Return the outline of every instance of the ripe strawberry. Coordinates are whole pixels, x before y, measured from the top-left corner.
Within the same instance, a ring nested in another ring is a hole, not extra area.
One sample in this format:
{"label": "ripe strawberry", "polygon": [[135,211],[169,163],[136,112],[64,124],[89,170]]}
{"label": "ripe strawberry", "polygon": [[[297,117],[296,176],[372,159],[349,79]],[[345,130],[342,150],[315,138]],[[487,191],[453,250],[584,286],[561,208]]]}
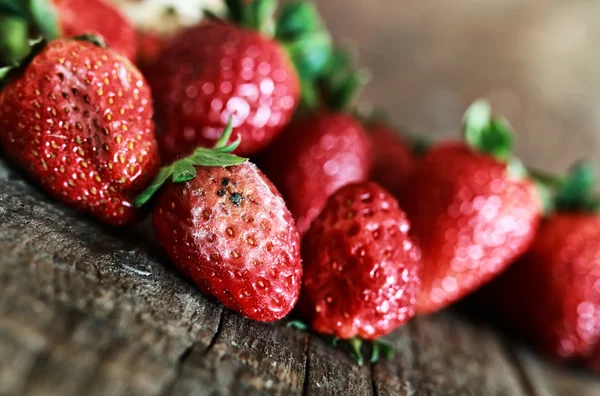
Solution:
{"label": "ripe strawberry", "polygon": [[[422,290],[417,303],[417,312],[424,314],[436,311],[443,308],[478,288],[504,270],[530,246],[540,221],[542,208],[540,196],[534,183],[516,172],[522,169],[515,160],[510,158],[511,135],[505,124],[498,120],[491,119],[489,106],[483,102],[476,102],[465,115],[465,133],[468,144],[458,143],[445,143],[431,149],[417,163],[400,197],[400,203],[406,211],[413,226],[413,234],[423,253]],[[510,160],[511,167],[505,163]]]}
{"label": "ripe strawberry", "polygon": [[282,193],[295,219],[298,230],[302,236],[306,232],[331,195],[346,184],[367,180],[371,166],[370,144],[368,136],[359,122],[350,115],[338,113],[312,115],[294,122],[264,155],[264,170]]}
{"label": "ripe strawberry", "polygon": [[[136,49],[136,34],[134,28],[120,13],[116,8],[103,0],[44,0],[32,1],[8,0],[11,5],[6,9],[12,11],[11,16],[25,20],[33,32],[40,33],[48,40],[52,40],[61,36],[67,37],[86,34],[96,34],[102,36],[112,48],[131,59],[135,59]],[[24,39],[20,46],[27,45]],[[5,10],[0,8],[0,12],[8,12]]]}
{"label": "ripe strawberry", "polygon": [[100,34],[114,50],[120,52],[131,60],[135,59],[137,48],[137,38],[135,29],[116,8],[103,0],[51,0],[55,5],[59,23],[60,31],[63,36],[74,36],[89,33]]}
{"label": "ripe strawberry", "polygon": [[374,161],[371,178],[382,186],[396,195],[401,193],[403,184],[410,174],[416,162],[416,158],[409,143],[403,139],[395,129],[385,124],[377,123],[369,127],[370,134],[373,150],[373,155]]}
{"label": "ripe strawberry", "polygon": [[[289,41],[284,44],[282,40],[297,34],[287,32],[284,25],[278,25],[277,36],[272,30],[272,10],[265,10],[273,5],[272,1],[257,0],[253,2],[240,1],[228,2],[232,8],[232,18],[237,24],[214,21],[202,24],[180,32],[166,44],[156,64],[149,74],[159,111],[159,140],[164,159],[168,161],[187,153],[199,146],[210,146],[216,141],[221,130],[232,115],[236,129],[243,140],[236,152],[242,155],[252,155],[266,147],[281,131],[290,120],[300,100],[301,89],[300,77],[316,73],[314,63],[306,60],[313,53],[304,48],[314,46],[311,35],[302,38],[300,42]],[[292,61],[304,69],[296,70]],[[304,31],[304,25],[300,24],[295,27]]]}
{"label": "ripe strawberry", "polygon": [[514,329],[522,333],[544,352],[556,358],[581,359],[588,357],[596,345],[600,346],[600,215],[588,213],[565,212],[552,215],[543,222],[534,244],[527,254],[500,278],[496,285],[497,301],[504,318],[510,322]]}
{"label": "ripe strawberry", "polygon": [[302,274],[299,237],[290,214],[277,190],[256,166],[228,153],[234,150],[239,142],[227,147],[223,147],[231,132],[230,126],[214,150],[199,148],[191,156],[177,161],[171,166],[163,168],[152,187],[136,201],[137,206],[143,204],[156,189],[173,174],[174,183],[169,183],[159,195],[153,213],[153,224],[157,239],[179,270],[197,284],[203,292],[218,299],[227,307],[251,319],[262,321],[273,321],[288,315],[298,299]]}
{"label": "ripe strawberry", "polygon": [[598,199],[594,195],[594,178],[590,166],[580,165],[564,180],[560,184],[555,198],[557,211],[543,221],[532,248],[513,266],[490,287],[489,291],[505,322],[528,339],[538,348],[554,358],[581,361],[588,360],[593,367],[593,359],[600,359],[595,350],[600,350],[600,215],[596,212],[600,206]]}
{"label": "ripe strawberry", "polygon": [[59,39],[48,44],[42,43],[34,47],[31,61],[10,72],[0,93],[0,141],[8,154],[51,194],[65,203],[112,225],[122,225],[132,222],[137,216],[137,212],[132,206],[132,200],[151,181],[160,165],[155,141],[150,91],[139,71],[124,57],[99,45],[89,38]]}
{"label": "ripe strawberry", "polygon": [[371,340],[387,334],[413,317],[419,284],[420,254],[408,235],[409,222],[391,194],[372,181],[346,185],[333,195],[306,235],[302,247],[304,262],[303,286],[299,306],[301,314],[307,319],[314,330],[344,339],[356,337]]}

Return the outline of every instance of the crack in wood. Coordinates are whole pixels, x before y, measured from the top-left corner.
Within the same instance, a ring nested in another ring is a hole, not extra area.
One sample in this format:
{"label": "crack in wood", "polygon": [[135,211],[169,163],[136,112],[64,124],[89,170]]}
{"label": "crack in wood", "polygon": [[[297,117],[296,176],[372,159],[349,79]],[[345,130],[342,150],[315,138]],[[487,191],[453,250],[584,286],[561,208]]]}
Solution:
{"label": "crack in wood", "polygon": [[[222,307],[218,324],[217,329],[210,341],[208,345],[201,354],[205,356],[213,349],[223,330],[225,320],[228,315],[228,312],[226,308]],[[182,361],[183,364],[186,361]]]}
{"label": "crack in wood", "polygon": [[501,343],[501,345],[513,366],[516,372],[517,379],[518,379],[525,393],[530,396],[540,396],[536,390],[535,391],[535,386],[531,380],[523,363],[514,349],[509,345],[507,341],[503,340]]}
{"label": "crack in wood", "polygon": [[303,384],[302,393],[304,396],[308,395],[309,389],[309,384],[310,362],[310,348],[312,337],[310,333],[306,336],[305,351],[305,364]]}
{"label": "crack in wood", "polygon": [[379,396],[379,394],[376,382],[375,372],[375,368],[377,364],[378,363],[370,363],[370,373],[372,389],[372,395],[375,396]]}

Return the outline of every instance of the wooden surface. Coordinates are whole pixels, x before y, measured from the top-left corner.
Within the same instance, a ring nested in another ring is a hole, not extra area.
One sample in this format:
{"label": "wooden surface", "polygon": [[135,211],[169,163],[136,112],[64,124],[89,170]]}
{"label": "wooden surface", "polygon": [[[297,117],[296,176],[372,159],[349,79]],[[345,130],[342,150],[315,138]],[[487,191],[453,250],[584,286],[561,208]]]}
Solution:
{"label": "wooden surface", "polygon": [[503,396],[536,395],[600,395],[600,381],[558,368],[549,368],[489,330],[447,313],[412,321],[389,337],[396,350],[394,359],[359,368],[342,353],[326,345],[318,338],[280,324],[269,325],[250,322],[201,295],[194,286],[176,274],[149,235],[147,223],[134,231],[118,231],[103,228],[54,202],[29,184],[0,160],[0,380],[0,395],[272,395],[494,395]]}
{"label": "wooden surface", "polygon": [[[493,331],[450,312],[415,320],[389,336],[397,352],[392,360],[361,368],[317,338],[279,324],[267,325],[249,322],[201,295],[195,287],[177,274],[153,241],[147,223],[130,232],[103,228],[54,202],[0,162],[0,395],[258,395],[267,394],[352,395],[484,395],[585,396],[600,395],[600,379],[547,363]],[[374,79],[365,97],[389,111],[395,122],[434,137],[456,136],[462,110],[475,97],[486,96],[519,130],[520,154],[530,163],[552,170],[561,170],[580,157],[587,156],[599,163],[600,59],[595,47],[600,34],[597,18],[599,3],[585,0],[533,2],[517,0],[446,0],[442,2],[419,2],[392,0],[317,0],[338,39],[361,46],[363,63],[373,69]]]}

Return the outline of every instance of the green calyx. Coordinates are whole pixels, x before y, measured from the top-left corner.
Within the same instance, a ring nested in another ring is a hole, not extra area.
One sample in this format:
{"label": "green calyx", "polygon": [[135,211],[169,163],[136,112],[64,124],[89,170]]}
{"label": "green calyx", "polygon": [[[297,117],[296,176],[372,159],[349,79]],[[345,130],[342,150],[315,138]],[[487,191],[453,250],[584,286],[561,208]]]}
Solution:
{"label": "green calyx", "polygon": [[[342,339],[327,335],[319,335],[324,341],[330,345],[341,349],[360,366],[363,366],[366,360],[373,364],[378,362],[382,357],[389,360],[393,355],[393,346],[386,341],[380,340],[367,341],[356,337],[349,339]],[[299,320],[295,320],[288,323],[287,326],[304,331],[310,330],[307,324]]]}
{"label": "green calyx", "polygon": [[514,142],[514,134],[505,118],[497,119],[492,117],[491,108],[488,102],[483,100],[476,100],[467,110],[463,118],[463,131],[466,142],[472,148],[480,152],[488,154],[502,162],[507,162],[511,159]]}
{"label": "green calyx", "polygon": [[275,13],[277,9],[277,0],[226,0],[226,4],[229,12],[229,19],[241,25],[260,32],[269,36],[274,36],[275,30]]}
{"label": "green calyx", "polygon": [[315,87],[315,80],[323,76],[330,65],[333,51],[332,39],[315,5],[309,1],[300,1],[286,2],[277,13],[278,0],[226,0],[230,20],[240,25],[259,32],[275,39],[283,46],[294,64],[300,78],[302,90],[302,100],[306,107],[314,108],[318,102],[319,97]]}
{"label": "green calyx", "polygon": [[2,58],[5,64],[17,62],[27,55],[29,48],[29,39],[35,39],[42,37],[49,41],[59,37],[60,33],[58,25],[58,21],[55,8],[50,0],[0,0],[0,48],[2,52]]}
{"label": "green calyx", "polygon": [[328,65],[325,74],[317,82],[318,89],[326,107],[335,111],[348,111],[354,105],[363,87],[369,82],[369,72],[365,69],[355,67],[354,62],[349,52],[341,49],[335,49]]}
{"label": "green calyx", "polygon": [[172,182],[177,183],[184,183],[196,177],[196,166],[213,167],[225,167],[239,165],[245,163],[248,159],[231,154],[239,145],[241,141],[241,136],[231,144],[227,144],[231,136],[233,129],[231,117],[229,122],[223,133],[215,145],[212,149],[199,147],[189,156],[176,161],[170,165],[162,168],[146,190],[143,191],[134,201],[134,206],[138,208],[142,206],[149,201],[156,192],[171,178]]}
{"label": "green calyx", "polygon": [[[45,38],[39,38],[36,40],[29,40],[26,55],[18,61],[6,66],[0,67],[0,90],[16,77],[20,76],[22,72],[31,62],[44,48],[49,43]],[[107,46],[104,40],[99,36],[92,34],[84,34],[72,38],[73,40],[84,41],[105,49]]]}
{"label": "green calyx", "polygon": [[549,200],[552,209],[559,211],[584,212],[596,212],[600,211],[600,197],[595,193],[596,177],[596,172],[591,164],[582,161],[572,166],[568,174],[562,178],[551,175],[535,170],[529,170],[530,174],[546,192],[546,196]]}

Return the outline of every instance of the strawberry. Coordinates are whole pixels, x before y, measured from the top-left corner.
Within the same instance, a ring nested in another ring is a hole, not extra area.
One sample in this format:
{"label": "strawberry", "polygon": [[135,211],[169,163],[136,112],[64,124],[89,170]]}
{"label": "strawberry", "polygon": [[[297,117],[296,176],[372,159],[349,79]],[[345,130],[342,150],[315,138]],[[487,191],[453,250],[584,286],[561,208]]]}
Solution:
{"label": "strawberry", "polygon": [[231,122],[214,149],[198,148],[191,156],[177,161],[162,169],[152,186],[135,203],[141,206],[171,175],[174,182],[167,185],[159,194],[152,217],[156,238],[180,272],[194,281],[203,292],[218,299],[227,307],[251,319],[262,321],[274,321],[287,315],[298,300],[302,273],[299,237],[290,214],[277,190],[255,165],[230,154],[240,142],[225,147],[231,133]]}
{"label": "strawberry", "polygon": [[358,338],[372,340],[387,334],[413,317],[419,284],[420,253],[408,234],[410,226],[405,214],[391,194],[373,182],[361,182],[343,187],[330,198],[323,210],[311,226],[303,241],[302,251],[304,262],[304,274],[299,309],[314,330],[343,339]]}
{"label": "strawberry", "polygon": [[[8,9],[0,8],[0,14],[4,13],[26,21],[33,31],[41,33],[48,41],[61,36],[67,37],[92,33],[97,35],[101,35],[112,48],[133,60],[136,53],[136,35],[134,27],[128,22],[114,6],[102,0],[6,0],[9,5]],[[26,45],[26,40],[22,40],[18,45],[22,47]]]}
{"label": "strawberry", "polygon": [[371,159],[369,138],[361,124],[352,116],[341,113],[328,113],[311,115],[295,121],[269,149],[265,154],[263,164],[264,170],[283,194],[296,221],[297,228],[301,235],[306,232],[331,195],[346,184],[367,180],[370,171]]}
{"label": "strawberry", "polygon": [[371,179],[377,182],[384,187],[395,194],[401,194],[403,184],[410,174],[416,162],[416,157],[412,150],[411,146],[395,129],[384,123],[375,123],[369,127],[370,136],[373,149],[373,157],[374,161],[371,175]]}
{"label": "strawberry", "polygon": [[600,216],[597,212],[600,202],[593,195],[594,182],[591,168],[583,164],[574,168],[573,172],[561,183],[556,199],[557,211],[543,221],[533,246],[523,257],[492,285],[489,290],[504,320],[512,329],[521,334],[546,354],[557,359],[581,361],[600,359],[596,351],[600,351]]}
{"label": "strawberry", "polygon": [[[323,48],[317,47],[315,61],[308,61],[315,54],[309,49],[316,45],[312,38],[324,36],[319,27],[303,27],[304,19],[295,20],[295,13],[290,11],[284,14],[287,23],[279,23],[275,32],[271,18],[275,10],[274,0],[258,0],[251,2],[229,1],[232,22],[212,21],[182,31],[165,44],[157,62],[149,74],[159,111],[159,140],[164,159],[168,161],[187,153],[199,145],[204,147],[213,145],[231,115],[237,132],[243,139],[236,152],[241,155],[252,155],[266,147],[281,131],[290,120],[300,100],[301,89],[300,78],[318,72],[321,53],[329,51],[326,39]],[[307,35],[303,34],[294,42],[298,30],[315,29]],[[307,3],[302,9],[312,10],[312,6]],[[293,61],[301,68],[297,70]],[[314,20],[317,15],[310,14]]]}
{"label": "strawberry", "polygon": [[483,285],[504,270],[528,248],[532,242],[542,215],[541,197],[534,183],[522,174],[523,168],[517,160],[511,157],[511,132],[502,120],[491,119],[489,105],[484,102],[475,102],[465,115],[465,135],[467,143],[442,143],[431,149],[418,161],[399,198],[413,226],[412,233],[423,252],[422,290],[417,303],[417,312],[423,314],[434,312],[445,307]]}
{"label": "strawberry", "polygon": [[137,212],[132,206],[132,199],[140,193],[153,178],[159,166],[158,150],[155,142],[150,90],[138,70],[123,56],[105,48],[91,37],[83,37],[76,39],[58,39],[46,45],[43,41],[34,47],[28,61],[16,68],[3,69],[8,74],[0,91],[0,141],[8,155],[48,192],[63,202],[95,217],[105,223],[118,226],[130,223],[138,217]]}

